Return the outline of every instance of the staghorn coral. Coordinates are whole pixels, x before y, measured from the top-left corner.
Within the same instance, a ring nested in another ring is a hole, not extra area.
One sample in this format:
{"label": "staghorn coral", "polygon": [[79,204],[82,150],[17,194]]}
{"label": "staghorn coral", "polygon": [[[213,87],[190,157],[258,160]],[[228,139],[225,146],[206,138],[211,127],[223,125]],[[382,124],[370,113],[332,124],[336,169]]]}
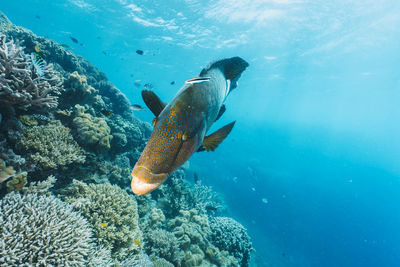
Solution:
{"label": "staghorn coral", "polygon": [[[116,186],[108,184],[87,184],[74,180],[72,186],[64,191],[62,197],[66,202],[71,204],[76,210],[80,211],[83,216],[87,218],[92,227],[98,244],[103,245],[107,248],[112,250],[112,255],[115,259],[120,260],[133,253],[137,253],[140,249],[139,245],[142,234],[138,225],[138,221],[137,204],[133,197],[129,196],[125,191]],[[139,243],[134,241],[139,239]]]}
{"label": "staghorn coral", "polygon": [[221,197],[216,192],[212,190],[212,187],[206,186],[201,184],[201,181],[197,181],[194,186],[194,189],[191,194],[191,207],[196,209],[201,213],[214,215],[219,209],[220,211],[223,207]]}
{"label": "staghorn coral", "polygon": [[18,144],[26,150],[30,154],[30,158],[44,169],[54,169],[58,167],[62,167],[74,163],[83,163],[85,160],[84,152],[74,140],[70,134],[70,130],[62,125],[60,121],[56,120],[47,125],[30,127],[25,129],[22,137],[18,140]]}
{"label": "staghorn coral", "polygon": [[225,217],[215,217],[210,220],[211,235],[210,237],[213,244],[220,249],[228,251],[241,263],[241,266],[248,266],[250,259],[250,253],[252,249],[252,245],[249,237],[245,229],[242,225],[231,218]]}
{"label": "staghorn coral", "polygon": [[94,246],[91,240],[91,231],[87,221],[77,213],[73,211],[71,207],[52,196],[39,196],[36,194],[30,194],[22,195],[18,193],[12,192],[0,200],[0,266],[83,266],[88,264],[90,260],[89,256],[94,249]]}
{"label": "staghorn coral", "polygon": [[104,151],[110,149],[110,142],[112,138],[112,135],[110,135],[110,129],[106,122],[103,118],[98,117],[94,117],[88,113],[84,113],[85,109],[83,106],[77,104],[75,107],[75,117],[73,120],[73,125],[77,130],[78,136],[82,144],[86,144],[87,145],[96,151]]}
{"label": "staghorn coral", "polygon": [[31,106],[35,106],[53,108],[57,106],[57,94],[59,94],[62,89],[60,76],[54,72],[51,65],[47,66],[42,77],[39,77],[33,67],[32,62],[29,57],[22,51],[24,47],[15,44],[13,40],[6,42],[6,36],[1,34],[0,39],[0,102],[9,105],[25,109]]}

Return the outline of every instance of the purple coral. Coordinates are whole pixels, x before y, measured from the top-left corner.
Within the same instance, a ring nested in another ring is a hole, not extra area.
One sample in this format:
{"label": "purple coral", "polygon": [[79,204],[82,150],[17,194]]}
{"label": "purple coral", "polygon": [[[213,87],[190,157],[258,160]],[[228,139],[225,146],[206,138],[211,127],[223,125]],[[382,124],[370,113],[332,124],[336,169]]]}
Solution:
{"label": "purple coral", "polygon": [[23,47],[15,44],[13,40],[6,42],[4,34],[0,38],[0,102],[4,103],[4,104],[26,109],[31,106],[35,106],[52,108],[57,106],[57,96],[51,95],[52,94],[58,94],[61,83],[60,78],[54,75],[50,64],[44,71],[44,76],[40,78],[32,66],[32,62],[26,54],[22,51]]}

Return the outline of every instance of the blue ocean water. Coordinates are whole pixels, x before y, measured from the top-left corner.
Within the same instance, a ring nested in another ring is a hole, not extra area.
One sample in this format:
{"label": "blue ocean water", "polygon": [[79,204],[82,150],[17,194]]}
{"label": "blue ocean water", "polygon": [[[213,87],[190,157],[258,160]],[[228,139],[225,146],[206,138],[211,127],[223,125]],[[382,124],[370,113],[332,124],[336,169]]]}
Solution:
{"label": "blue ocean water", "polygon": [[[153,85],[156,92],[165,100],[170,100],[187,79],[197,76],[202,67],[215,59],[240,55],[251,64],[226,102],[227,111],[212,129],[216,129],[233,120],[237,121],[233,132],[215,152],[197,154],[190,159],[190,170],[198,173],[201,180],[224,194],[232,216],[247,227],[255,248],[258,266],[400,266],[400,213],[398,208],[400,201],[400,67],[400,3],[394,0],[372,1],[315,1],[297,0],[213,1],[187,0],[164,1],[94,0],[40,1],[14,0],[2,4],[1,9],[15,24],[23,26],[38,34],[73,47],[73,52],[83,56],[103,71],[114,84],[127,95],[131,102],[143,105],[136,83]],[[135,116],[150,122],[153,116],[148,112],[137,112]],[[144,51],[143,56],[136,53],[138,49]],[[71,36],[78,40],[78,44],[71,41]]]}

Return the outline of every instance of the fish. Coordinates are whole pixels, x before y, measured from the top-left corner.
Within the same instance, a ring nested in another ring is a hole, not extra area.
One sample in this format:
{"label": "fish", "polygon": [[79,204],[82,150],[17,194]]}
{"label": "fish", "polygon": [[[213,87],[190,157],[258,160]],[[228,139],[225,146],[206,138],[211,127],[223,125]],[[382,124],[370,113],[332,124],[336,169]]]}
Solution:
{"label": "fish", "polygon": [[105,109],[102,109],[100,112],[104,115],[108,117],[112,117],[113,115],[114,114],[110,111]]}
{"label": "fish", "polygon": [[70,37],[70,38],[72,41],[73,42],[76,44],[80,43],[79,42],[77,39],[71,36]]}
{"label": "fish", "polygon": [[130,106],[130,109],[134,111],[140,111],[145,110],[145,108],[137,104],[134,104]]}
{"label": "fish", "polygon": [[194,171],[193,177],[194,183],[197,183],[199,180],[198,174],[195,172]]}
{"label": "fish", "polygon": [[200,77],[196,78],[192,78],[185,81],[185,83],[193,84],[197,83],[201,83],[206,82],[210,80],[210,77]]}
{"label": "fish", "polygon": [[155,87],[150,83],[146,83],[144,86],[145,89],[152,89]]}
{"label": "fish", "polygon": [[106,55],[107,55],[107,52],[106,51],[102,51],[103,54]]}
{"label": "fish", "polygon": [[137,239],[134,239],[134,243],[139,246],[141,245],[141,241]]}
{"label": "fish", "polygon": [[45,65],[46,65],[44,60],[37,53],[33,52],[32,54],[31,52],[31,60],[34,67],[39,77],[45,76],[44,75]]}
{"label": "fish", "polygon": [[107,225],[108,224],[104,223],[99,224],[103,227],[107,227]]}
{"label": "fish", "polygon": [[35,15],[36,20],[37,19],[40,19],[40,16],[39,15]]}
{"label": "fish", "polygon": [[12,24],[8,24],[7,27],[8,30],[11,28]]}
{"label": "fish", "polygon": [[239,57],[233,57],[215,61],[203,69],[199,75],[200,78],[208,78],[207,82],[197,83],[185,83],[169,103],[164,102],[151,90],[142,90],[142,97],[147,106],[155,116],[153,123],[154,129],[146,145],[134,167],[131,174],[131,190],[138,195],[144,195],[154,190],[163,183],[178,168],[182,165],[197,151],[214,151],[229,134],[234,126],[235,120],[207,136],[207,132],[221,114],[222,107],[227,97],[237,86],[237,82],[243,72],[249,65],[245,60]]}
{"label": "fish", "polygon": [[175,83],[175,81],[171,81],[170,84],[170,85],[174,85]]}
{"label": "fish", "polygon": [[138,49],[137,51],[136,49],[136,53],[139,55],[143,55],[144,54],[143,50]]}
{"label": "fish", "polygon": [[34,50],[38,53],[41,51],[39,45],[36,44],[34,48]]}
{"label": "fish", "polygon": [[[141,86],[141,84],[137,82],[135,82],[134,85],[135,87],[140,88]],[[131,75],[131,77],[132,77],[132,76]]]}
{"label": "fish", "polygon": [[60,44],[60,46],[66,49],[71,49],[69,50],[73,49],[74,49],[74,48],[64,43]]}

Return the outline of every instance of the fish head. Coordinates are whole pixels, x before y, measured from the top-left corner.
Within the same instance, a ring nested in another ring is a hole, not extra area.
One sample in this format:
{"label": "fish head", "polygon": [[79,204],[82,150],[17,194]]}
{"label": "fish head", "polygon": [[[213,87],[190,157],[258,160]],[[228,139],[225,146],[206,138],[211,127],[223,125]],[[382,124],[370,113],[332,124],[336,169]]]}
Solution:
{"label": "fish head", "polygon": [[133,192],[138,195],[142,195],[151,192],[159,186],[180,166],[187,161],[194,152],[198,149],[202,136],[202,131],[192,132],[192,135],[187,134],[177,118],[173,118],[174,111],[173,110],[166,116],[162,116],[157,119],[155,123],[155,127],[150,138],[147,143],[131,174],[132,176],[131,187]]}

